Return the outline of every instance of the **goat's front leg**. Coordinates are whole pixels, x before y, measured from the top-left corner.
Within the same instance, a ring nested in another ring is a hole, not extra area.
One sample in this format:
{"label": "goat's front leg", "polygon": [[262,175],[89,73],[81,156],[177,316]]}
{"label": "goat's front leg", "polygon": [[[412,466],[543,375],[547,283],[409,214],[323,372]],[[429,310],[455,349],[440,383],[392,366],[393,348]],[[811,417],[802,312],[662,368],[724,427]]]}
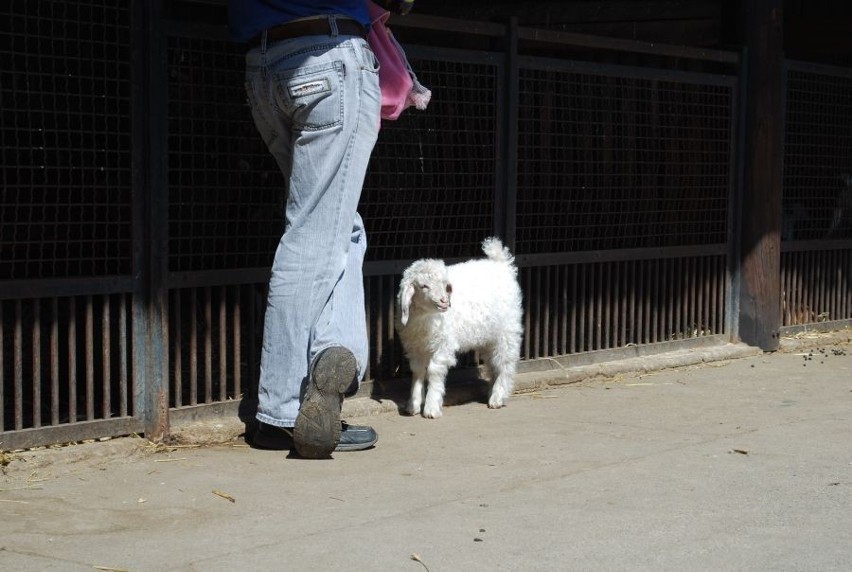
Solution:
{"label": "goat's front leg", "polygon": [[410,367],[412,371],[412,381],[410,398],[406,407],[406,410],[409,415],[420,415],[423,402],[424,384],[427,371],[425,362],[417,359],[410,359]]}
{"label": "goat's front leg", "polygon": [[433,359],[430,363],[427,369],[428,383],[427,391],[423,411],[423,416],[427,418],[438,418],[442,416],[442,406],[445,393],[445,381],[449,366],[441,361],[437,361]]}

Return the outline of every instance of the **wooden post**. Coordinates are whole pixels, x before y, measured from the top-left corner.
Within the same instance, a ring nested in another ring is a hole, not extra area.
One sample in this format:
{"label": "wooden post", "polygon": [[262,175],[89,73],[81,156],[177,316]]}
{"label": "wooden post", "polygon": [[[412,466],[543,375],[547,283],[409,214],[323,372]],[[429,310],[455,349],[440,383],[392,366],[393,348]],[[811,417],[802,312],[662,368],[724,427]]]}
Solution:
{"label": "wooden post", "polygon": [[743,151],[744,182],[741,210],[739,337],[744,342],[770,352],[778,349],[781,320],[780,250],[781,244],[783,131],[784,115],[783,101],[784,73],[782,34],[783,17],[782,0],[755,0],[744,3],[745,59],[746,78],[745,95],[745,143]]}

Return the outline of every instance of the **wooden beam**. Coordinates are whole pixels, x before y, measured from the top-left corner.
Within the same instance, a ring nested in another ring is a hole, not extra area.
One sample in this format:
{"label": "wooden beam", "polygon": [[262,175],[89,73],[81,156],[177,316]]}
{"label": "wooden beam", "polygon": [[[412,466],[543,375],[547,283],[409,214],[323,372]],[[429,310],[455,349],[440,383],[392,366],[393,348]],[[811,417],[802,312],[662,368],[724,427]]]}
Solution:
{"label": "wooden beam", "polygon": [[782,31],[783,19],[782,0],[754,0],[745,4],[743,14],[746,45],[745,128],[744,165],[744,184],[741,209],[739,336],[743,342],[771,352],[778,349],[781,321],[780,261],[781,245],[783,122],[784,117],[783,100],[784,77]]}

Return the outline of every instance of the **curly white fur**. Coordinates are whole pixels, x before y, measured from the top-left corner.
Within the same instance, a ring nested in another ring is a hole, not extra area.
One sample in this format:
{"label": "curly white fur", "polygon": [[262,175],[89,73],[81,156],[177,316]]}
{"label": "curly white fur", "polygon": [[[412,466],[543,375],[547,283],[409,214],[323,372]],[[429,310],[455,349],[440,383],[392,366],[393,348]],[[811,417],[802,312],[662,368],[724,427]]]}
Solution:
{"label": "curly white fur", "polygon": [[[411,396],[407,406],[408,413],[415,415],[421,412],[427,418],[441,417],[447,371],[455,365],[457,353],[478,350],[483,354],[491,372],[492,383],[488,405],[491,409],[502,407],[512,392],[522,337],[522,297],[513,256],[498,238],[486,238],[481,246],[487,258],[472,260],[448,266],[442,260],[422,259],[414,262],[404,271],[397,298],[397,329],[412,371]],[[424,380],[429,380],[424,402],[424,396]]]}

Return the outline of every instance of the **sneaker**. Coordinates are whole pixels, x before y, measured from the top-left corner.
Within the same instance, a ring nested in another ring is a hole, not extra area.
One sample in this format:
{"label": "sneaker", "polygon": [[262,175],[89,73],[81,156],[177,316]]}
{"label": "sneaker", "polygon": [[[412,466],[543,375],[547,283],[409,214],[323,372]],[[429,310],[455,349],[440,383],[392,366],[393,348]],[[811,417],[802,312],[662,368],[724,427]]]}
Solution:
{"label": "sneaker", "polygon": [[340,440],[335,449],[335,451],[341,452],[346,451],[359,451],[373,447],[378,440],[378,436],[375,430],[371,427],[367,426],[351,425],[345,422],[341,422],[341,429]]}
{"label": "sneaker", "polygon": [[341,423],[340,416],[343,397],[357,375],[357,364],[354,356],[348,349],[340,347],[332,347],[323,351],[316,359],[299,413],[296,420],[293,433],[295,449],[303,457],[312,459],[327,458],[335,450],[341,438]]}
{"label": "sneaker", "polygon": [[[294,447],[293,428],[279,427],[260,422],[257,430],[252,438],[251,445],[256,448],[271,450],[290,450]],[[370,448],[378,441],[378,435],[372,427],[366,426],[351,425],[345,422],[341,422],[340,440],[334,451],[358,451]]]}

